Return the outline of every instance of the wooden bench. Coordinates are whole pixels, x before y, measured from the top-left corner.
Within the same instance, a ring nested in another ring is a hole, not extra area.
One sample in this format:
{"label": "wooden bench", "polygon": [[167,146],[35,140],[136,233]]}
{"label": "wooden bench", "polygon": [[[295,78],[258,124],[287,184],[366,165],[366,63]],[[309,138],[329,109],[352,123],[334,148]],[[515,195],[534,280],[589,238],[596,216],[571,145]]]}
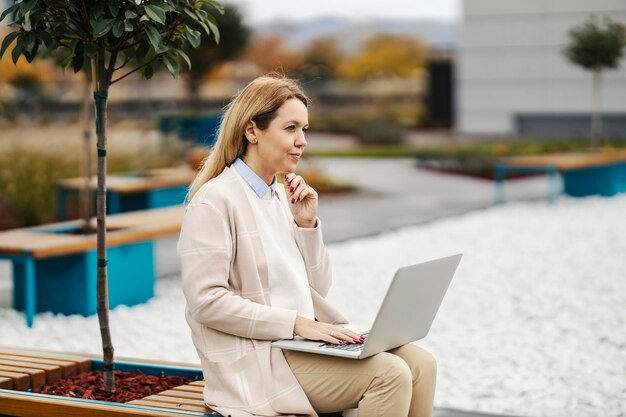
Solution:
{"label": "wooden bench", "polygon": [[[32,326],[37,311],[53,311],[66,314],[94,314],[96,310],[95,286],[97,270],[96,235],[85,235],[66,233],[81,226],[81,221],[70,221],[40,226],[16,229],[0,232],[0,259],[8,259],[13,263],[14,308],[24,310],[28,326]],[[119,304],[131,305],[147,301],[154,293],[153,239],[179,233],[184,212],[183,205],[165,208],[131,212],[107,216],[107,254],[109,270],[109,296],[111,308]],[[37,292],[48,295],[38,300]]]}
{"label": "wooden bench", "polygon": [[626,191],[626,151],[611,151],[598,151],[561,153],[503,158],[497,161],[494,170],[494,175],[496,182],[496,204],[505,203],[504,181],[508,172],[526,173],[531,172],[544,172],[548,174],[548,198],[551,203],[556,202],[558,191],[558,175],[562,176],[565,194],[576,196],[599,195],[611,196]]}
{"label": "wooden bench", "polygon": [[[148,170],[144,173],[120,173],[107,175],[107,214],[113,214],[131,211],[165,207],[183,203],[189,185],[196,175],[196,171],[185,166],[181,167]],[[85,185],[85,178],[72,178],[60,180],[57,184],[57,220],[65,220],[72,217],[76,218],[78,210],[78,195]],[[95,208],[95,191],[97,187],[97,177],[95,176],[89,179],[89,188],[92,192],[93,202]],[[70,209],[76,207],[75,211]]]}

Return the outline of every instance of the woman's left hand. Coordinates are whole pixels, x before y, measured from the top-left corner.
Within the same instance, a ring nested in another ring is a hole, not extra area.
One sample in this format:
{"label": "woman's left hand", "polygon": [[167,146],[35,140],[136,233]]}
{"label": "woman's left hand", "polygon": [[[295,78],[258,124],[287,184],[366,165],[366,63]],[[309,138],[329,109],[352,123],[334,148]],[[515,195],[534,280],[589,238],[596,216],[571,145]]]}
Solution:
{"label": "woman's left hand", "polygon": [[284,185],[291,211],[295,221],[299,227],[307,227],[311,228],[316,226],[316,221],[318,205],[318,194],[313,188],[307,185],[302,177],[293,173],[286,174]]}

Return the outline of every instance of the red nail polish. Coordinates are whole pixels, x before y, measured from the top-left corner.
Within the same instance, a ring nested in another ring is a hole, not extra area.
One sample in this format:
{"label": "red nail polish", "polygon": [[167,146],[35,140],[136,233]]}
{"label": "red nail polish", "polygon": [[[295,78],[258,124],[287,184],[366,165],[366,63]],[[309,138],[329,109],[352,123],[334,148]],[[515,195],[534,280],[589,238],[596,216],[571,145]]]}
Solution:
{"label": "red nail polish", "polygon": [[295,203],[295,199],[292,199],[291,202],[293,205]]}
{"label": "red nail polish", "polygon": [[299,196],[297,200],[300,201],[300,197]]}
{"label": "red nail polish", "polygon": [[292,187],[290,187],[290,192],[293,192],[294,190],[294,188]]}

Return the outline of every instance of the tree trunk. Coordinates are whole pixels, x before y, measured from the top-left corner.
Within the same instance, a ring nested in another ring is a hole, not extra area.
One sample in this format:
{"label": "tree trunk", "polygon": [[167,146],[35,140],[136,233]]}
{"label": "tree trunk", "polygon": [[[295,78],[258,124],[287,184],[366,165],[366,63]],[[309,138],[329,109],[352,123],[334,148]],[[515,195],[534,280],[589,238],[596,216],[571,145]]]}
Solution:
{"label": "tree trunk", "polygon": [[602,76],[600,68],[593,71],[593,106],[592,113],[591,136],[592,148],[597,149],[602,143],[602,121],[601,114],[602,112],[601,105]]}
{"label": "tree trunk", "polygon": [[90,233],[90,220],[92,216],[91,201],[91,193],[90,181],[92,173],[91,162],[91,138],[93,115],[93,109],[91,106],[91,99],[92,93],[91,78],[86,71],[83,89],[83,101],[81,110],[83,126],[83,159],[82,170],[84,178],[84,186],[80,193],[80,211],[83,222],[84,234]]}
{"label": "tree trunk", "polygon": [[112,344],[109,323],[109,311],[106,248],[106,156],[107,106],[109,85],[110,81],[107,76],[104,63],[104,50],[92,62],[92,72],[95,82],[94,96],[96,111],[96,125],[98,162],[97,167],[97,206],[96,211],[97,223],[97,310],[103,349],[104,375],[104,389],[108,392],[115,391],[114,366],[114,349]]}

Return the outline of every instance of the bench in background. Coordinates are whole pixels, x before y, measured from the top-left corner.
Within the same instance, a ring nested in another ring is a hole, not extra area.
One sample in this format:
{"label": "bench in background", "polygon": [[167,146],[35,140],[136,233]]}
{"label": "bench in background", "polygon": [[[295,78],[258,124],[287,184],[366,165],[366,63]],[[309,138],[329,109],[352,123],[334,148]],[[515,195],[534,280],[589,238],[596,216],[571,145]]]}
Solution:
{"label": "bench in background", "polygon": [[[96,234],[84,235],[68,233],[82,225],[79,220],[26,228],[16,229],[0,232],[0,259],[11,260],[13,268],[13,308],[24,311],[28,325],[32,326],[36,312],[51,311],[58,313],[90,315],[96,313],[96,289],[97,275]],[[184,212],[183,205],[166,208],[138,211],[107,216],[107,249],[110,308],[120,304],[132,305],[144,302],[153,297],[155,276],[153,239],[179,233]]]}
{"label": "bench in background", "polygon": [[558,175],[562,177],[564,194],[579,197],[594,195],[611,196],[619,193],[626,192],[626,151],[589,151],[591,152],[561,153],[503,158],[496,163],[494,175],[496,182],[496,204],[505,203],[504,183],[507,173],[516,173],[544,172],[548,174],[549,200],[552,203],[556,202],[558,191]]}

